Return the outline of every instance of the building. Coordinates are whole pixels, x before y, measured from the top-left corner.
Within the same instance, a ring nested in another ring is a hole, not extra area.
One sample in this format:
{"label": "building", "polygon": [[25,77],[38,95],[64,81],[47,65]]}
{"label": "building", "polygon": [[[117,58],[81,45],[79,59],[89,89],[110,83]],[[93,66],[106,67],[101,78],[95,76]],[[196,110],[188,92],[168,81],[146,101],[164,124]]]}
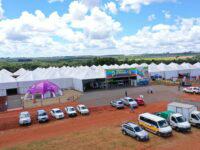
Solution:
{"label": "building", "polygon": [[149,65],[144,63],[140,65],[136,64],[128,65],[129,64],[118,65],[114,65],[106,66],[108,65],[98,66],[88,66],[68,67],[64,66],[60,68],[53,67],[45,68],[38,68],[32,71],[21,69],[14,73],[12,73],[4,69],[0,71],[0,97],[5,96],[16,94],[25,94],[30,86],[37,82],[47,80],[58,85],[62,89],[74,89],[83,92],[89,90],[95,89],[106,88],[105,89],[118,87],[133,86],[144,85],[148,84],[149,77],[157,75],[163,79],[172,80],[177,79],[180,77],[186,76],[190,79],[198,79],[200,75],[200,62],[193,65],[186,63],[180,65],[173,63],[171,63],[168,65],[161,63],[157,65],[153,63]]}

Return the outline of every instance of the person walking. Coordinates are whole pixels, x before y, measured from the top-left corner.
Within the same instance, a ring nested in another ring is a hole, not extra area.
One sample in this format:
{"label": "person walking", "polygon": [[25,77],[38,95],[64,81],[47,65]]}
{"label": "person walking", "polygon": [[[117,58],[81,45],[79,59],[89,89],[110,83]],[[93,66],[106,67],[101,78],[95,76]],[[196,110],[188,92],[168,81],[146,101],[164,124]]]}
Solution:
{"label": "person walking", "polygon": [[134,108],[133,104],[130,104],[130,111],[133,112],[134,112]]}
{"label": "person walking", "polygon": [[181,87],[179,83],[178,88],[178,90],[179,92]]}
{"label": "person walking", "polygon": [[127,91],[125,91],[125,97],[127,97]]}

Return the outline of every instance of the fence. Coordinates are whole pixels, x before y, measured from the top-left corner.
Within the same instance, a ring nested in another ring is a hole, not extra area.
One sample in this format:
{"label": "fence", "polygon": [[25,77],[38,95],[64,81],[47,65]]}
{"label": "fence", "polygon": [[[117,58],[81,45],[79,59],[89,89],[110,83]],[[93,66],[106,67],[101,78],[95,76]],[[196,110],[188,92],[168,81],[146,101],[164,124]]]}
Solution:
{"label": "fence", "polygon": [[43,99],[25,100],[22,101],[22,104],[23,108],[30,108],[43,106],[47,106],[55,104],[60,104],[65,103],[70,100],[78,100],[82,94],[79,92],[71,90],[66,90],[68,91],[64,91],[62,96],[57,97],[53,98]]}

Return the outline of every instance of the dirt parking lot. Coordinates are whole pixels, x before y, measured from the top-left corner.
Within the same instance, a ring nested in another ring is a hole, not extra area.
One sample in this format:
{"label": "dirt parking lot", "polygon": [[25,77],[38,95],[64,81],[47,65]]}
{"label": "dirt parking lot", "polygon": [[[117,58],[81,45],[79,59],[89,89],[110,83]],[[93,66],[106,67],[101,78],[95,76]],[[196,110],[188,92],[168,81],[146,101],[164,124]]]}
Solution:
{"label": "dirt parking lot", "polygon": [[[180,133],[173,131],[173,136],[169,138],[162,138],[152,134],[150,134],[150,141],[145,143],[137,141],[127,136],[123,136],[120,130],[120,126],[123,122],[130,121],[137,122],[137,118],[140,113],[147,112],[154,112],[166,110],[167,104],[171,101],[178,100],[199,105],[199,95],[190,95],[179,92],[176,88],[178,87],[158,86],[154,86],[155,93],[150,95],[145,92],[148,87],[131,88],[123,89],[118,89],[106,91],[97,91],[85,93],[79,101],[70,101],[63,104],[58,104],[56,105],[41,107],[49,112],[51,108],[58,107],[62,109],[68,105],[76,106],[79,103],[83,103],[89,106],[91,113],[89,116],[81,116],[79,115],[75,118],[66,118],[62,120],[57,120],[50,118],[50,123],[40,124],[35,120],[35,113],[38,108],[26,109],[32,114],[33,125],[26,127],[18,127],[18,115],[20,110],[10,112],[0,113],[0,149],[18,149],[22,150],[31,149],[72,149],[96,149],[138,149],[179,149],[183,150],[192,149],[199,149],[200,145],[199,141],[200,133],[200,129],[192,128],[192,132],[187,134]],[[143,94],[147,105],[139,107],[132,112],[131,113],[129,108],[122,110],[117,110],[108,105],[111,99],[123,97],[125,89],[129,93],[127,94],[133,97],[137,97],[138,95]]]}
{"label": "dirt parking lot", "polygon": [[200,129],[193,128],[191,133],[187,134],[173,132],[173,136],[169,138],[162,138],[152,134],[150,134],[150,141],[145,143],[136,141],[136,140],[129,137],[121,135],[120,126],[124,121],[133,121],[137,122],[137,117],[139,113],[146,112],[150,112],[161,111],[166,109],[167,101],[162,101],[164,102],[159,102],[150,104],[146,106],[142,106],[137,109],[133,113],[127,108],[123,110],[117,110],[109,106],[104,106],[96,108],[92,108],[91,115],[87,116],[79,116],[76,118],[66,118],[62,120],[57,121],[53,121],[50,123],[45,124],[41,124],[35,123],[33,126],[16,128],[9,130],[5,130],[0,132],[0,147],[3,149],[67,149],[85,149],[183,149],[195,149],[200,146],[199,139],[200,133]]}

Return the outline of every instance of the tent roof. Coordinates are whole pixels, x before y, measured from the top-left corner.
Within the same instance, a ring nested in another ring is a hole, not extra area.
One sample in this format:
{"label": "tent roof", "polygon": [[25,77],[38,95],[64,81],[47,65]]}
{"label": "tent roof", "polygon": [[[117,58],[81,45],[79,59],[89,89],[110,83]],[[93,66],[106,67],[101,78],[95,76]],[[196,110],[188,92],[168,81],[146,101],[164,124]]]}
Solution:
{"label": "tent roof", "polygon": [[14,75],[22,75],[26,73],[28,71],[23,68],[21,68],[15,72]]}
{"label": "tent roof", "polygon": [[32,94],[39,94],[37,93],[42,94],[44,94],[48,92],[49,92],[53,93],[51,92],[57,93],[55,92],[59,91],[60,88],[55,84],[49,81],[40,81],[42,82],[38,82],[34,84],[28,89],[27,93]]}
{"label": "tent roof", "polygon": [[1,71],[0,72],[0,83],[7,83],[12,82],[16,82],[15,78],[14,78],[6,73],[7,72]]}
{"label": "tent roof", "polygon": [[11,76],[14,74],[9,71],[5,69],[3,69],[1,70],[0,71],[1,72],[4,74]]}

